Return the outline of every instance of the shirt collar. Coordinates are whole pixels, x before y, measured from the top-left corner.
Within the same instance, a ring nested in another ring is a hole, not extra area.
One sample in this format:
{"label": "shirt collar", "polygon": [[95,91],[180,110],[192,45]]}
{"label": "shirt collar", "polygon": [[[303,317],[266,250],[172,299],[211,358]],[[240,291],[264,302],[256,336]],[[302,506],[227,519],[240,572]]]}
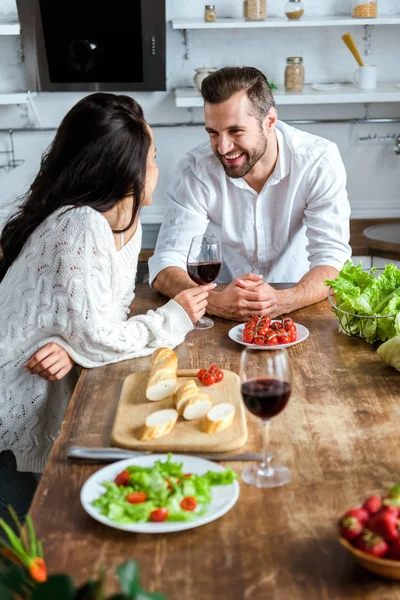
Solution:
{"label": "shirt collar", "polygon": [[[278,158],[274,170],[265,185],[262,191],[264,190],[266,185],[274,185],[278,183],[290,173],[290,152],[279,125],[279,120],[275,129],[277,138],[278,150]],[[235,186],[244,189],[249,190],[256,194],[257,192],[251,188],[243,178],[235,178],[227,177]]]}

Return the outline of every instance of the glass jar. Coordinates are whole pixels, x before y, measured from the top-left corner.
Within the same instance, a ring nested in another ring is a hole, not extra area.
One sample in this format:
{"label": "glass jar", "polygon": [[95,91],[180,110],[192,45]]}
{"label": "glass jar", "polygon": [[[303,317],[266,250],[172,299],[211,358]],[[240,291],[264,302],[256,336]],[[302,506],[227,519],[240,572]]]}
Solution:
{"label": "glass jar", "polygon": [[357,18],[377,18],[377,4],[376,0],[371,1],[369,0],[352,0],[352,17]]}
{"label": "glass jar", "polygon": [[204,17],[206,22],[215,22],[216,20],[216,12],[215,5],[207,5],[205,6],[205,10]]}
{"label": "glass jar", "polygon": [[266,6],[266,0],[244,0],[243,10],[244,14],[244,18],[248,20],[263,20],[267,17]]}
{"label": "glass jar", "polygon": [[304,86],[304,70],[303,61],[302,57],[288,57],[285,70],[285,90],[289,92],[294,91],[302,91]]}
{"label": "glass jar", "polygon": [[304,6],[302,0],[289,0],[286,5],[285,8],[285,13],[288,19],[293,20],[297,20],[301,18],[301,17],[304,13]]}

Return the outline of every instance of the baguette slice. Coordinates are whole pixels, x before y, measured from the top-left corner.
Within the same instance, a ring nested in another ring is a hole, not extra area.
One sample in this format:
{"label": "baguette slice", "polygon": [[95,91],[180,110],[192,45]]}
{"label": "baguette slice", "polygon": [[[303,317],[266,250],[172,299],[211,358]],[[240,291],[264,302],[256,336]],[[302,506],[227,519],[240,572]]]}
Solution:
{"label": "baguette slice", "polygon": [[198,395],[192,396],[186,401],[184,406],[182,416],[187,420],[193,420],[202,417],[208,413],[212,407],[212,400],[210,396],[206,394],[199,393]]}
{"label": "baguette slice", "polygon": [[231,403],[220,403],[210,409],[202,421],[200,428],[204,433],[211,434],[216,433],[225,429],[226,429],[232,425],[235,415],[236,409]]}
{"label": "baguette slice", "polygon": [[178,412],[174,409],[165,409],[154,412],[148,415],[145,421],[145,426],[141,438],[142,441],[149,441],[169,434],[175,425],[178,418]]}
{"label": "baguette slice", "polygon": [[199,395],[199,391],[197,386],[195,380],[189,380],[184,383],[177,389],[173,395],[173,399],[177,410],[180,415],[183,415],[183,411],[185,406],[187,402],[191,397]]}
{"label": "baguette slice", "polygon": [[177,367],[178,361],[176,353],[168,348],[159,348],[153,355],[153,360],[148,382],[146,389],[146,396],[148,400],[157,401],[164,399],[172,395],[176,387],[177,375]]}

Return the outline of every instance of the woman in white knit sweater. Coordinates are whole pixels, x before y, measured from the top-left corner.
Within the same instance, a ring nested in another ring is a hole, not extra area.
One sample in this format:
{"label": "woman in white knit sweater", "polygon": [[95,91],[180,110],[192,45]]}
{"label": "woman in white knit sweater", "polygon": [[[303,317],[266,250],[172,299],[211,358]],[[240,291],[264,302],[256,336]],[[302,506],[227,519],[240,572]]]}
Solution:
{"label": "woman in white knit sweater", "polygon": [[75,368],[60,380],[49,380],[32,373],[23,367],[35,352],[49,342],[58,343],[79,366],[93,367],[150,354],[159,346],[173,347],[182,342],[191,325],[205,312],[207,292],[213,285],[196,287],[185,291],[159,309],[128,319],[129,306],[134,297],[134,286],[141,241],[140,208],[149,203],[158,178],[153,137],[139,105],[128,96],[98,93],[86,97],[75,105],[64,118],[47,153],[42,159],[41,167],[19,211],[8,222],[0,238],[6,272],[0,286],[0,479],[2,472],[2,461],[9,463],[10,451],[14,454],[18,471],[41,472],[60,426],[77,378]]}

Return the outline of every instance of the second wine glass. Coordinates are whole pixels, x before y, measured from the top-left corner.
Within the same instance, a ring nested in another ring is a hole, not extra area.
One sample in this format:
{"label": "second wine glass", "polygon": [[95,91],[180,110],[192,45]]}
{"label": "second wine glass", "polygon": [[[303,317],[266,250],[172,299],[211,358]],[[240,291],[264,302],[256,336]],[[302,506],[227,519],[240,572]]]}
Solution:
{"label": "second wine glass", "polygon": [[[221,252],[221,245],[219,240],[212,236],[202,235],[204,236],[194,236],[191,242],[187,258],[187,270],[190,277],[196,284],[203,285],[211,283],[218,277],[222,265]],[[214,326],[214,322],[209,317],[202,317],[198,322],[194,324],[194,329],[208,329]]]}

